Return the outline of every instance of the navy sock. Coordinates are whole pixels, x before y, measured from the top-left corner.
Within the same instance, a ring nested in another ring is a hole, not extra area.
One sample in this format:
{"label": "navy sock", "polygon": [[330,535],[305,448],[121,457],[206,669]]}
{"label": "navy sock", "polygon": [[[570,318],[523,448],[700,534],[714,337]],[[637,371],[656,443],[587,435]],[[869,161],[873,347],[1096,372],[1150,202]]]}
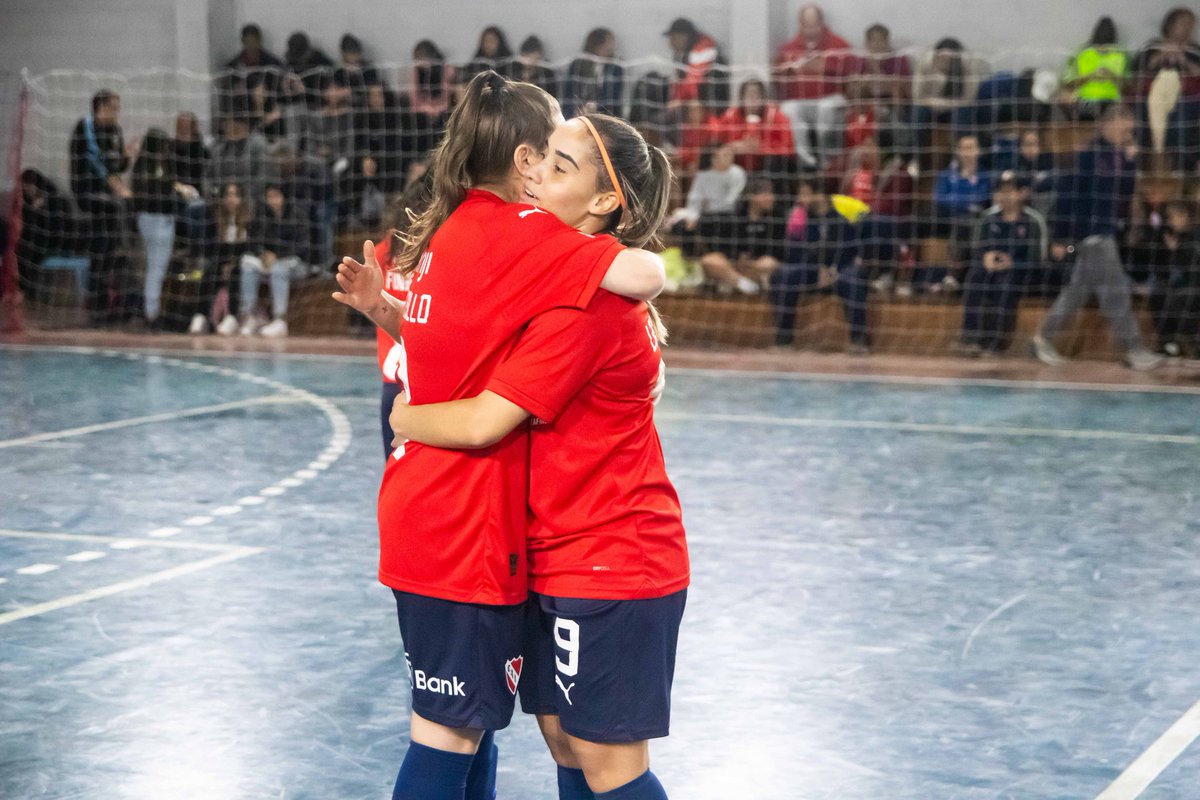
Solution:
{"label": "navy sock", "polygon": [[391,800],[463,800],[467,778],[474,756],[438,750],[412,741],[401,766]]}
{"label": "navy sock", "polygon": [[560,765],[557,767],[559,800],[595,800],[595,796],[588,785],[582,770],[567,768]]}
{"label": "navy sock", "polygon": [[652,772],[648,770],[639,777],[632,781],[609,792],[595,794],[595,800],[669,800],[661,784]]}
{"label": "navy sock", "polygon": [[498,760],[498,749],[494,743],[494,731],[485,731],[481,739],[478,750],[473,760],[467,777],[466,790],[464,796],[465,800],[495,800],[496,794],[496,775]]}

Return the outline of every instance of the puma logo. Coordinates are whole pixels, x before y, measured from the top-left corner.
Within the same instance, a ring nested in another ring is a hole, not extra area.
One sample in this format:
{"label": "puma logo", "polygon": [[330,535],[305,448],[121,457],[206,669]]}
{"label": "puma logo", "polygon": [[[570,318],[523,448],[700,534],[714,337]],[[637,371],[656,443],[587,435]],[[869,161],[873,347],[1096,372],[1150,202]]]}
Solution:
{"label": "puma logo", "polygon": [[568,704],[573,706],[570,696],[570,692],[576,684],[573,682],[569,687],[564,685],[560,676],[556,675],[556,683],[563,692],[564,696],[568,703]]}

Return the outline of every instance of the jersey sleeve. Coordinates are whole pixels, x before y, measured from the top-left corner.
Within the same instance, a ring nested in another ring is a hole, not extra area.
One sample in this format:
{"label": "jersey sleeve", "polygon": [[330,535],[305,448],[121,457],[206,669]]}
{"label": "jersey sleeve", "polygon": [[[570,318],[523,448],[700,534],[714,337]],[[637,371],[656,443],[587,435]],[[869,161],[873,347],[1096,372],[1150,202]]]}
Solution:
{"label": "jersey sleeve", "polygon": [[513,352],[496,368],[486,388],[519,406],[544,422],[553,422],[572,399],[603,366],[615,350],[619,336],[603,314],[572,308],[556,308],[534,318],[521,336]]}
{"label": "jersey sleeve", "polygon": [[587,308],[617,255],[626,248],[611,236],[604,235],[590,236],[568,227],[547,213],[537,210],[529,213],[534,219],[530,228],[533,242],[520,259],[520,273],[517,277],[525,298],[531,302],[533,316],[557,307]]}

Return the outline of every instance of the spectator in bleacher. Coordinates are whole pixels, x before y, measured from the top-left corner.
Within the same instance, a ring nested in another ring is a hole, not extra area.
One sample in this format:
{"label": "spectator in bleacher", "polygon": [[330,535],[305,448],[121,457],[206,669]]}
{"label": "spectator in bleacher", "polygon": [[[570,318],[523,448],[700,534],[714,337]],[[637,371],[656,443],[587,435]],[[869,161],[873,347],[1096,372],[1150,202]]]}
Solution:
{"label": "spectator in bleacher", "polygon": [[128,225],[126,204],[133,196],[124,174],[138,154],[139,143],[136,139],[126,144],[119,122],[121,102],[117,94],[109,90],[100,90],[91,99],[91,113],[77,122],[69,146],[71,188],[79,208],[85,216],[91,235],[88,251],[92,257],[87,290],[94,324],[120,321],[135,313],[134,290],[128,262],[121,251]]}
{"label": "spectator in bleacher", "polygon": [[227,336],[238,332],[239,324],[234,310],[240,300],[235,294],[238,284],[231,279],[249,245],[249,230],[254,211],[241,186],[234,181],[221,186],[214,216],[216,225],[215,237],[216,251],[213,258],[206,263],[199,287],[197,301],[189,329],[191,334],[204,334],[207,330],[210,319],[217,334]]}
{"label": "spectator in bleacher", "polygon": [[220,121],[220,135],[212,149],[204,184],[211,192],[232,182],[244,186],[250,196],[260,196],[265,186],[265,179],[267,159],[267,145],[264,135],[251,129],[244,103],[239,103]]}
{"label": "spectator in bleacher", "polygon": [[1056,172],[1054,155],[1042,149],[1041,136],[1037,128],[1028,128],[1018,132],[1015,137],[1005,135],[995,138],[985,160],[984,167],[994,180],[1001,173],[1012,171],[1016,176],[1020,187],[1027,192],[1026,203],[1042,215],[1048,217],[1052,212]]}
{"label": "spectator in bleacher", "polygon": [[381,82],[367,87],[366,108],[358,114],[358,119],[355,123],[356,145],[355,175],[360,178],[370,171],[377,177],[381,189],[386,195],[400,190],[403,178],[403,149],[401,118],[402,114],[395,93]]}
{"label": "spectator in bleacher", "polygon": [[739,90],[737,103],[729,108],[716,121],[721,140],[733,147],[739,166],[750,172],[764,171],[776,177],[793,176],[798,171],[797,161],[790,120],[775,103],[768,101],[766,84],[756,78],[744,81]]}
{"label": "spectator in bleacher", "polygon": [[[258,334],[270,338],[286,337],[288,333],[287,314],[291,277],[303,269],[304,264],[298,244],[303,239],[304,221],[298,217],[279,186],[269,185],[266,190],[262,211],[251,220],[246,251],[240,259],[241,279],[240,313],[241,323],[240,333],[244,336]],[[258,288],[264,275],[269,275],[270,283],[272,321],[261,326],[256,311]]]}
{"label": "spectator in bleacher", "polygon": [[715,39],[697,28],[691,19],[677,17],[663,35],[667,37],[674,61],[677,65],[675,78],[671,85],[668,107],[675,119],[679,119],[688,101],[699,100],[712,114],[723,108],[729,100],[728,75],[724,58]]}
{"label": "spectator in bleacher", "polygon": [[[78,222],[70,198],[50,179],[36,169],[25,169],[20,176],[20,188],[22,192],[21,218],[22,222],[20,237],[16,245],[19,285],[26,298],[32,300],[43,300],[47,292],[41,265],[48,256],[60,254],[79,254],[85,244],[79,237]],[[85,291],[87,287],[78,287],[78,291]]]}
{"label": "spectator in bleacher", "polygon": [[584,43],[582,55],[574,60],[569,67],[562,102],[564,115],[567,119],[583,113],[603,113],[620,116],[624,87],[624,68],[612,60],[616,57],[616,39],[612,31],[606,28],[596,28],[589,32]]}
{"label": "spectator in bleacher", "polygon": [[322,264],[332,258],[333,229],[343,227],[357,199],[353,196],[354,180],[354,166],[357,157],[356,146],[359,142],[355,128],[355,116],[351,107],[352,92],[340,74],[330,76],[322,92],[322,103],[319,112],[311,118],[303,151],[324,165],[326,172],[321,185],[330,189],[325,195],[325,202],[318,206],[321,216],[322,230],[327,231],[327,239],[317,252]]}
{"label": "spectator in bleacher", "polygon": [[202,256],[207,217],[205,176],[207,171],[210,154],[202,136],[196,115],[190,112],[181,112],[176,116],[175,135],[172,145],[171,169],[181,183],[197,189],[197,196],[191,199],[184,200],[184,208],[179,229],[193,257],[198,258]]}
{"label": "spectator in bleacher", "polygon": [[299,78],[305,89],[304,95],[306,105],[310,108],[315,108],[319,105],[321,88],[326,84],[328,74],[334,66],[333,62],[324,52],[312,45],[307,35],[302,32],[295,32],[289,36],[284,59],[286,67]]}
{"label": "spectator in bleacher", "polygon": [[848,221],[833,209],[828,194],[811,181],[805,180],[800,184],[795,203],[786,224],[786,244],[781,266],[771,275],[771,307],[776,329],[775,344],[779,347],[789,347],[795,342],[795,327],[798,302],[803,295],[833,289],[839,297],[848,326],[851,352],[858,354],[867,352],[869,347],[867,319],[868,285],[866,271],[857,257],[856,234]]}
{"label": "spectator in bleacher", "polygon": [[1162,234],[1162,256],[1156,270],[1149,305],[1156,331],[1159,352],[1172,357],[1188,355],[1195,357],[1200,354],[1197,349],[1200,342],[1196,335],[1200,329],[1200,243],[1197,239],[1191,207],[1185,202],[1176,200],[1166,204]]}
{"label": "spectator in bleacher", "polygon": [[915,185],[909,163],[903,156],[895,155],[884,161],[884,155],[874,139],[868,139],[841,159],[835,159],[844,169],[840,175],[829,175],[826,185],[838,185],[840,193],[862,201],[870,208],[854,227],[858,242],[857,255],[867,275],[879,268],[880,274],[877,288],[884,291],[893,284],[895,265],[908,259],[915,234],[913,219],[913,205]]}
{"label": "spectator in bleacher", "polygon": [[420,40],[413,50],[413,63],[408,89],[408,102],[411,124],[404,127],[404,155],[407,163],[421,160],[431,151],[440,139],[450,112],[454,84],[456,79],[454,68],[446,63],[444,56],[438,47],[430,40]]}
{"label": "spectator in bleacher", "polygon": [[546,64],[544,47],[539,37],[531,35],[521,44],[518,54],[510,63],[507,69],[508,77],[514,80],[530,83],[538,86],[553,96],[558,96],[558,82],[554,71]]}
{"label": "spectator in bleacher", "polygon": [[970,356],[999,354],[1008,347],[1015,327],[1019,302],[1031,275],[1044,261],[1048,239],[1044,218],[1025,205],[1025,192],[1015,172],[1007,171],[998,176],[994,195],[995,205],[984,214],[977,225],[970,264],[964,280],[964,312],[961,342],[963,354]]}
{"label": "spectator in bleacher", "polygon": [[714,225],[702,245],[701,266],[707,279],[713,283],[720,294],[729,294],[736,290],[743,294],[758,294],[783,260],[786,229],[786,212],[780,205],[771,179],[759,176],[748,181],[745,196],[731,216],[719,217],[720,222]]}
{"label": "spectator in bleacher", "polygon": [[709,150],[702,160],[709,162],[695,175],[687,196],[686,205],[672,216],[671,228],[685,253],[690,256],[698,254],[697,249],[702,243],[710,241],[723,230],[736,211],[747,182],[746,172],[735,163],[735,150],[729,145],[723,145]]}
{"label": "spectator in bleacher", "polygon": [[1173,167],[1191,171],[1200,159],[1200,45],[1195,41],[1196,15],[1190,8],[1179,7],[1170,11],[1163,21],[1160,37],[1152,40],[1143,47],[1134,60],[1133,70],[1138,79],[1144,99],[1144,115],[1149,135],[1148,143],[1156,154],[1166,152]]}
{"label": "spectator in bleacher", "polygon": [[369,87],[380,84],[381,79],[379,72],[365,57],[361,40],[347,32],[342,38],[339,45],[341,64],[336,71],[351,91],[351,107],[357,111],[364,109],[367,102],[367,94]]}
{"label": "spectator in bleacher", "polygon": [[[889,29],[881,24],[875,24],[866,29],[864,54],[851,60],[847,96],[868,109],[881,147],[886,151],[911,153],[915,144],[911,130],[912,66],[910,57],[894,50],[891,42]],[[850,123],[848,118],[846,147],[854,146],[860,142],[851,141]]]}
{"label": "spectator in bleacher", "polygon": [[513,56],[513,52],[503,31],[497,26],[487,26],[481,33],[478,45],[472,60],[466,64],[458,74],[459,85],[464,86],[474,77],[485,70],[492,69],[502,73],[507,69],[507,63]]}
{"label": "spectator in bleacher", "polygon": [[685,104],[684,118],[679,127],[678,138],[678,145],[675,150],[675,155],[679,165],[680,175],[686,177],[692,175],[700,165],[703,155],[721,142],[721,133],[719,119],[711,115],[703,103],[696,99]]}
{"label": "spectator in bleacher", "polygon": [[956,137],[973,130],[974,106],[985,70],[981,60],[965,52],[962,43],[953,38],[944,38],[925,54],[916,67],[913,82],[914,122],[917,128],[918,143],[922,154],[931,154],[934,124],[951,125]]}
{"label": "spectator in bleacher", "polygon": [[934,232],[938,235],[950,237],[952,263],[946,266],[949,272],[926,275],[924,282],[934,291],[938,291],[939,277],[942,288],[952,290],[958,287],[958,276],[969,252],[976,219],[992,203],[992,185],[989,175],[980,168],[980,149],[978,140],[973,134],[959,137],[956,146],[955,159],[948,168],[939,173],[934,192],[934,202],[936,217]]}
{"label": "spectator in bleacher", "polygon": [[1087,44],[1070,58],[1061,80],[1059,100],[1071,119],[1095,121],[1109,104],[1121,102],[1129,70],[1129,58],[1124,49],[1119,46],[1116,26],[1111,17],[1105,16],[1098,21]]}
{"label": "spectator in bleacher", "polygon": [[1065,362],[1052,342],[1073,315],[1095,294],[1103,314],[1107,317],[1115,339],[1124,351],[1125,364],[1137,370],[1154,369],[1162,360],[1144,348],[1131,305],[1131,283],[1122,266],[1116,239],[1136,184],[1138,151],[1134,138],[1135,123],[1133,113],[1123,105],[1114,105],[1106,109],[1099,124],[1099,135],[1088,149],[1078,153],[1072,173],[1064,176],[1057,198],[1058,209],[1054,221],[1054,258],[1059,261],[1069,245],[1075,246],[1075,259],[1069,282],[1053,304],[1032,344],[1034,355],[1046,364],[1057,365]]}
{"label": "spectator in bleacher", "polygon": [[140,154],[132,169],[133,208],[144,247],[146,262],[143,297],[145,322],[150,330],[161,330],[160,317],[162,286],[173,251],[177,216],[184,202],[199,201],[199,192],[195,187],[181,182],[173,169],[172,142],[166,133],[156,128],[151,128],[146,134]]}
{"label": "spectator in bleacher", "polygon": [[[805,5],[799,13],[799,34],[779,48],[775,57],[773,73],[781,108],[791,120],[797,155],[804,166],[813,168],[836,149],[837,136],[846,104],[845,81],[851,63],[849,43],[826,27],[823,11],[817,5]],[[810,138],[814,133],[816,142],[815,151]]]}
{"label": "spectator in bleacher", "polygon": [[261,72],[273,67],[278,68],[283,67],[283,62],[276,56],[264,48],[261,27],[252,23],[244,26],[241,31],[241,52],[227,63],[227,68],[248,72]]}

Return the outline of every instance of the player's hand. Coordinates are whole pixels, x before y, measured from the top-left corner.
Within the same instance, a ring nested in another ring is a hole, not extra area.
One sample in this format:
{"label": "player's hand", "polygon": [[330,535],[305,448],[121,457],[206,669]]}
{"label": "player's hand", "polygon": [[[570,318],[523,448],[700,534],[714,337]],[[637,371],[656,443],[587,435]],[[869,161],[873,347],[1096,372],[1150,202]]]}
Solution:
{"label": "player's hand", "polygon": [[344,257],[338,268],[335,278],[341,290],[332,294],[333,299],[368,315],[382,307],[381,295],[384,288],[384,276],[375,254],[374,242],[367,240],[363,247],[363,263],[359,262],[350,257]]}
{"label": "player's hand", "polygon": [[1060,243],[1055,243],[1050,247],[1051,256],[1054,261],[1061,262],[1065,260],[1068,253],[1068,245]]}

